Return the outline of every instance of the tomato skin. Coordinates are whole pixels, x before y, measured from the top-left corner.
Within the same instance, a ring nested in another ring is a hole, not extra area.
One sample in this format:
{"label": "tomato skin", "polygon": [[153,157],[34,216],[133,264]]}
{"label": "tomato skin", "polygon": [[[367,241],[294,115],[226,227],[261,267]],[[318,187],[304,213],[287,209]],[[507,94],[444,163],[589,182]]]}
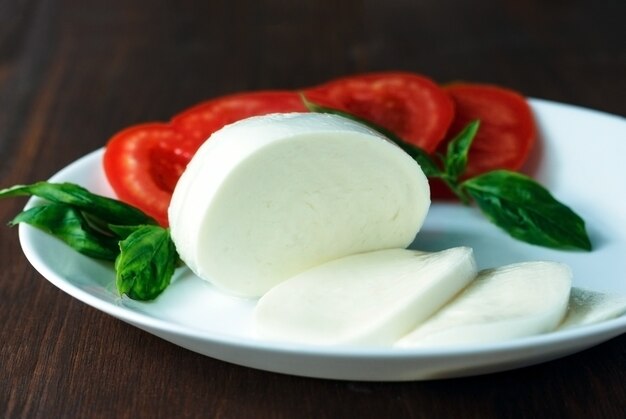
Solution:
{"label": "tomato skin", "polygon": [[[450,85],[442,89],[429,79],[413,73],[395,72],[383,72],[339,78],[304,91],[307,98],[322,105],[341,109],[390,129],[401,138],[430,152],[445,152],[446,142],[462,129],[470,120],[481,119],[481,126],[471,149],[466,177],[499,168],[517,170],[523,165],[535,141],[536,131],[531,110],[523,96],[513,91],[492,85],[460,83]],[[114,135],[107,144],[103,164],[109,182],[120,199],[141,209],[164,226],[168,226],[167,211],[173,190],[180,176],[200,145],[214,132],[231,123],[251,116],[288,112],[306,112],[298,92],[278,90],[240,93],[221,97],[203,102],[177,114],[169,123],[148,123],[130,127]],[[435,181],[431,181],[433,198],[451,197],[447,188]]]}
{"label": "tomato skin", "polygon": [[259,91],[242,93],[224,96],[198,104],[176,115],[171,122],[173,127],[186,135],[191,142],[195,142],[195,150],[214,132],[229,124],[249,117],[274,113],[303,112],[307,111],[300,97],[296,92],[277,90],[273,91]]}
{"label": "tomato skin", "polygon": [[420,147],[428,152],[433,152],[446,133],[454,115],[454,105],[449,96],[436,84],[431,80],[418,74],[403,72],[380,72],[339,78],[304,91],[308,99],[322,105],[339,109],[378,124],[390,130],[407,142]]}
{"label": "tomato skin", "polygon": [[125,129],[114,135],[109,141],[105,151],[103,163],[106,176],[119,199],[139,208],[154,218],[163,226],[168,226],[167,211],[175,185],[188,163],[202,143],[213,133],[227,124],[252,116],[268,114],[268,113],[306,111],[299,95],[295,92],[281,91],[260,91],[226,96],[207,101],[193,107],[175,116],[170,123],[151,123],[136,125]]}
{"label": "tomato skin", "polygon": [[[494,85],[470,83],[454,83],[443,87],[455,102],[456,113],[445,140],[439,145],[438,152],[445,154],[448,142],[470,122],[477,119],[481,121],[480,127],[469,151],[468,165],[463,177],[464,179],[497,169],[519,170],[525,163],[536,141],[536,127],[532,111],[525,97],[513,90]],[[436,199],[456,199],[455,195],[440,180],[430,178],[431,196]]]}
{"label": "tomato skin", "polygon": [[[515,91],[497,86],[484,84],[457,83],[444,87],[456,104],[456,114],[446,139],[451,138],[463,129],[471,120],[479,119],[481,124],[469,153],[469,160],[466,176],[472,176],[492,170],[499,169],[517,170],[521,168],[528,157],[536,140],[536,128],[532,111],[524,96]],[[447,145],[445,141],[440,147],[440,151],[444,151]]]}
{"label": "tomato skin", "polygon": [[173,187],[185,168],[192,155],[185,149],[185,139],[184,135],[173,129],[170,125],[161,123],[147,123],[129,127],[115,134],[108,142],[103,159],[103,167],[109,182],[119,199],[140,209],[157,220],[161,226],[168,226],[167,209],[172,196]]}
{"label": "tomato skin", "polygon": [[[463,177],[464,179],[497,169],[519,170],[525,163],[535,143],[537,135],[533,113],[525,97],[513,90],[489,84],[471,83],[453,83],[443,87],[454,101],[456,112],[445,140],[441,142],[437,151],[444,154],[449,141],[465,127],[469,122],[480,119],[480,127],[470,149],[467,168]],[[456,199],[455,195],[440,180],[430,178],[430,192],[433,199]]]}

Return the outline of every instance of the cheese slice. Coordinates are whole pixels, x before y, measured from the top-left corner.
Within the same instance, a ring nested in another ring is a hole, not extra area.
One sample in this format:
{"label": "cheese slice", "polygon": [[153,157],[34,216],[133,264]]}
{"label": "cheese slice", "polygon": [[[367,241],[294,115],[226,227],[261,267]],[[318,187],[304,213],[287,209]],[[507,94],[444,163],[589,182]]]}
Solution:
{"label": "cheese slice", "polygon": [[604,293],[573,287],[571,292],[568,310],[566,317],[557,329],[562,330],[597,323],[615,318],[626,313],[626,295]]}
{"label": "cheese slice", "polygon": [[250,297],[260,296],[277,284],[311,267],[352,254],[390,248],[402,248],[411,243],[422,225],[430,204],[428,181],[417,163],[393,143],[363,125],[339,116],[311,113],[291,113],[249,118],[225,127],[214,134],[197,152],[177,184],[169,209],[171,235],[182,260],[200,277],[233,294]]}
{"label": "cheese slice", "polygon": [[491,343],[553,331],[562,320],[567,310],[572,274],[568,266],[560,263],[550,262],[525,262],[482,271],[475,280],[458,296],[429,319],[395,344],[399,347],[417,347]]}
{"label": "cheese slice", "polygon": [[430,253],[401,249],[384,250],[348,256],[308,270],[276,286],[259,300],[254,315],[254,327],[258,336],[267,339],[296,343],[318,345],[349,345],[353,344],[390,345],[436,311],[467,285],[475,276],[477,272],[472,250],[465,246],[434,253]]}

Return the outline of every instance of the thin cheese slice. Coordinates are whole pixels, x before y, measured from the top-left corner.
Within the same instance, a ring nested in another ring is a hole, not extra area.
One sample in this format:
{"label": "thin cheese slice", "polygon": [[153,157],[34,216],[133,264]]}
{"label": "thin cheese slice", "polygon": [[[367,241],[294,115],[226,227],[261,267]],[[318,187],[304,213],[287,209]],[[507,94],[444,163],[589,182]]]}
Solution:
{"label": "thin cheese slice", "polygon": [[282,283],[271,290],[258,301],[254,317],[255,331],[261,338],[298,343],[320,345],[348,345],[352,344],[389,345],[430,316],[462,289],[474,278],[477,272],[472,250],[465,246],[434,253],[428,253],[402,249],[384,250],[345,257],[308,270]]}
{"label": "thin cheese slice", "polygon": [[200,277],[233,294],[251,297],[260,296],[277,284],[311,267],[352,254],[388,248],[403,248],[410,244],[422,225],[430,204],[428,181],[417,163],[397,146],[365,126],[339,116],[310,113],[292,113],[250,118],[225,127],[214,134],[197,152],[176,186],[169,210],[172,238],[183,261]]}
{"label": "thin cheese slice", "polygon": [[457,297],[424,323],[395,344],[400,347],[417,347],[491,343],[553,331],[562,320],[567,309],[572,273],[567,265],[551,262],[525,262],[482,271],[473,283]]}
{"label": "thin cheese slice", "polygon": [[593,324],[612,319],[622,315],[626,313],[626,295],[604,293],[573,287],[571,292],[568,310],[566,317],[559,326],[559,330],[568,329],[581,326]]}

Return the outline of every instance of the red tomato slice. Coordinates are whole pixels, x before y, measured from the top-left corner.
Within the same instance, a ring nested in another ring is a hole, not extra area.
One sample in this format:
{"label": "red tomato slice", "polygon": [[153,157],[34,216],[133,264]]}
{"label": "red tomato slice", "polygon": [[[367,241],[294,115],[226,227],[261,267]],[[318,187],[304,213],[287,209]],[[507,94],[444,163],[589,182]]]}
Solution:
{"label": "red tomato slice", "polygon": [[175,186],[182,173],[198,148],[211,134],[225,125],[247,117],[278,112],[306,111],[298,94],[284,91],[266,91],[237,94],[214,99],[195,106],[174,117],[170,124],[158,123],[144,124],[131,127],[116,134],[108,143],[104,157],[104,169],[111,186],[120,199],[139,208],[156,219],[163,227],[168,225],[167,210]]}
{"label": "red tomato slice", "polygon": [[163,226],[168,226],[167,210],[175,184],[193,155],[187,150],[189,146],[183,134],[175,130],[167,124],[157,123],[148,123],[130,127],[114,135],[108,142],[103,159],[104,170],[111,185],[119,199],[137,207],[154,218]]}
{"label": "red tomato slice", "polygon": [[[446,140],[440,144],[439,151],[445,153],[448,139],[452,138],[470,122],[477,119],[482,122],[469,152],[468,165],[464,177],[470,177],[478,174],[497,169],[519,170],[527,159],[536,139],[536,129],[533,115],[529,105],[522,95],[512,90],[493,85],[462,83],[447,85],[445,89],[454,101],[456,110],[455,117],[450,127]],[[442,185],[432,182],[432,194],[437,197],[450,197],[451,195]]]}
{"label": "red tomato slice", "polygon": [[533,115],[529,105],[524,96],[514,91],[497,86],[480,84],[453,84],[445,88],[456,104],[456,114],[451,126],[448,137],[452,137],[471,121],[477,119],[481,120],[481,125],[470,150],[467,177],[495,169],[503,169],[516,170],[520,169],[526,160],[536,140],[536,129]]}
{"label": "red tomato slice", "polygon": [[253,92],[236,94],[222,97],[204,102],[184,111],[173,118],[171,123],[178,130],[182,132],[192,140],[196,142],[196,149],[214,132],[226,125],[248,117],[273,113],[298,112],[305,112],[306,109],[297,93],[289,91],[259,91]]}
{"label": "red tomato slice", "polygon": [[441,88],[428,78],[416,74],[399,72],[382,72],[341,78],[304,91],[307,98],[314,102],[348,112],[387,128],[404,140],[420,147],[429,152],[433,152],[446,133],[454,115],[454,105],[450,98]]}

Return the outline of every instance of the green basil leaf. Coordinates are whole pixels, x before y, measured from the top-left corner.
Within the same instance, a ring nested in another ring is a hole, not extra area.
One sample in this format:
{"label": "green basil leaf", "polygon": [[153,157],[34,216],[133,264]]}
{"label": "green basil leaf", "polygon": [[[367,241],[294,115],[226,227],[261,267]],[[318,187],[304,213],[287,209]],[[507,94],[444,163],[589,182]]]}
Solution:
{"label": "green basil leaf", "polygon": [[441,177],[444,175],[437,165],[429,155],[425,151],[418,147],[405,142],[394,135],[395,138],[389,138],[395,143],[405,152],[415,160],[427,177]]}
{"label": "green basil leaf", "polygon": [[119,253],[118,241],[111,237],[100,234],[91,228],[80,211],[68,205],[52,203],[34,207],[20,213],[12,220],[10,224],[26,223],[58,238],[80,253],[95,258],[114,261]]}
{"label": "green basil leaf", "polygon": [[498,170],[474,177],[462,183],[461,187],[472,196],[484,214],[494,223],[516,238],[529,243],[559,249],[580,249],[589,251],[592,247],[585,226],[583,219],[568,207],[555,199],[548,190],[530,178],[519,173],[503,170]]}
{"label": "green basil leaf", "polygon": [[17,185],[6,189],[0,190],[0,198],[20,196],[37,196],[51,202],[56,203],[70,205],[85,212],[93,215],[101,219],[107,223],[124,225],[157,224],[155,220],[148,216],[138,209],[119,201],[109,198],[91,193],[86,189],[78,185],[70,183],[52,183],[43,181],[28,185]]}
{"label": "green basil leaf", "polygon": [[175,248],[170,236],[169,230],[158,226],[140,226],[124,240],[120,242],[121,252],[115,263],[116,273],[116,285],[119,292],[137,300],[151,300],[157,297],[169,284],[173,275],[178,258]]}
{"label": "green basil leaf", "polygon": [[309,100],[301,93],[300,95],[303,103],[307,109],[311,112],[332,114],[340,116],[362,124],[384,136],[394,143],[413,158],[420,166],[425,175],[429,177],[441,177],[442,173],[437,165],[425,151],[418,147],[408,143],[403,140],[393,132],[379,125],[344,111],[320,105]]}
{"label": "green basil leaf", "polygon": [[142,225],[137,225],[133,226],[127,225],[120,225],[110,224],[106,227],[120,239],[123,240],[127,238],[127,237],[138,229],[142,227]]}
{"label": "green basil leaf", "polygon": [[463,173],[467,166],[469,150],[480,125],[480,121],[476,120],[470,123],[448,143],[447,153],[444,159],[444,168],[447,176],[449,176],[455,182]]}

